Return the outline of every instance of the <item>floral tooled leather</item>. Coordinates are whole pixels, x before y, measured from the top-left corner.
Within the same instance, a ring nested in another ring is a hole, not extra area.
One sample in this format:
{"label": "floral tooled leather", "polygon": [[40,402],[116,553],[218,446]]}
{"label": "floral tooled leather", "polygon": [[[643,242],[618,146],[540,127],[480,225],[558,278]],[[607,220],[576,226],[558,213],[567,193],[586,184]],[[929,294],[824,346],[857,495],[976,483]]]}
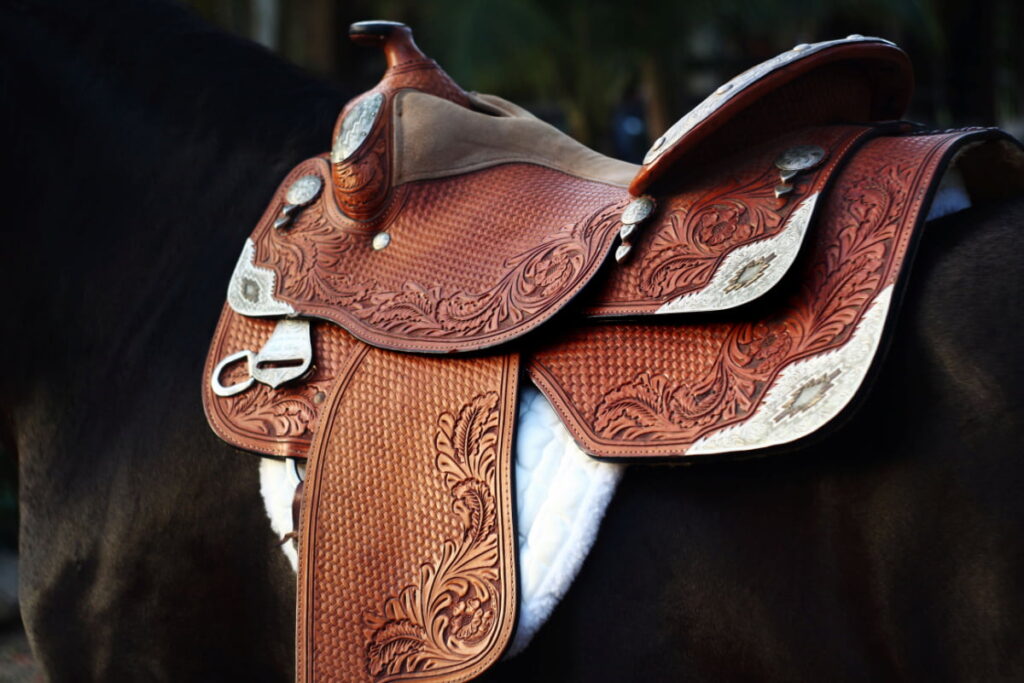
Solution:
{"label": "floral tooled leather", "polygon": [[[735,157],[722,159],[716,164],[678,173],[674,184],[659,192],[659,211],[642,230],[630,260],[612,271],[593,297],[587,313],[596,316],[633,315],[652,313],[677,297],[700,291],[707,286],[730,253],[749,245],[770,239],[785,229],[797,229],[786,222],[806,197],[825,191],[834,173],[851,148],[872,131],[868,128],[853,126],[831,126],[797,131]],[[820,166],[793,179],[794,192],[782,198],[775,197],[775,188],[781,181],[774,161],[788,148],[806,144],[820,145],[826,152],[825,160]]]}
{"label": "floral tooled leather", "polygon": [[368,672],[375,677],[404,674],[453,666],[483,645],[495,626],[500,599],[496,518],[496,478],[499,417],[499,396],[492,392],[479,395],[455,414],[446,412],[439,417],[435,439],[436,453],[435,465],[452,498],[452,511],[459,519],[462,533],[439,548],[439,560],[422,564],[418,582],[403,589],[399,595],[387,599],[380,610],[364,614]]}
{"label": "floral tooled leather", "polygon": [[[678,320],[673,325],[593,324],[572,329],[562,341],[539,350],[529,363],[529,371],[586,451],[610,457],[684,455],[696,443],[754,419],[783,371],[811,358],[827,358],[845,348],[872,305],[881,305],[881,294],[898,283],[928,190],[952,146],[978,134],[956,132],[941,135],[880,138],[867,143],[842,173],[816,225],[807,252],[781,298],[770,307],[758,306],[720,320]],[[825,368],[791,393],[773,419],[779,424],[798,412],[807,413],[837,385],[837,371]],[[874,327],[876,347],[883,327]]]}
{"label": "floral tooled leather", "polygon": [[470,100],[464,91],[431,59],[425,56],[416,45],[407,27],[395,27],[389,35],[362,35],[356,41],[381,47],[389,66],[379,84],[344,107],[336,123],[332,140],[337,140],[342,131],[347,115],[370,98],[379,97],[381,101],[371,130],[356,150],[346,157],[332,161],[333,192],[339,207],[345,215],[357,221],[372,221],[386,205],[392,193],[392,139],[391,120],[394,97],[402,89],[410,88],[448,99],[463,106],[470,106]]}
{"label": "floral tooled leather", "polygon": [[[213,370],[222,359],[241,350],[258,351],[272,334],[276,320],[245,317],[225,305],[207,356],[202,393],[204,408],[208,421],[218,435],[232,445],[264,455],[305,457],[313,437],[323,403],[354,351],[357,341],[342,329],[328,323],[314,323],[310,329],[314,361],[308,373],[297,381],[287,383],[275,389],[257,382],[245,391],[232,396],[217,396],[212,390],[210,380]],[[225,368],[220,381],[226,386],[245,380],[248,374],[243,360]]]}
{"label": "floral tooled leather", "polygon": [[[594,277],[612,247],[627,194],[621,188],[573,177],[562,172],[525,163],[511,163],[449,178],[408,183],[399,187],[371,231],[344,216],[327,193],[296,216],[286,231],[273,227],[286,187],[303,174],[317,173],[326,176],[326,161],[314,158],[298,166],[285,181],[254,234],[257,266],[272,269],[276,275],[276,299],[290,303],[300,315],[323,318],[337,323],[362,340],[381,347],[406,351],[444,353],[480,350],[511,340],[544,323],[560,310]],[[379,251],[372,247],[373,236],[380,231],[388,232],[391,244]]]}
{"label": "floral tooled leather", "polygon": [[361,344],[360,358],[340,380],[326,405],[324,421],[310,453],[303,513],[299,571],[298,680],[392,681],[403,680],[459,681],[478,675],[498,659],[512,637],[517,601],[512,479],[512,443],[519,364],[516,356],[476,358],[429,358],[374,349]]}
{"label": "floral tooled leather", "polygon": [[390,115],[391,101],[386,100],[369,135],[358,150],[350,158],[332,165],[332,173],[334,196],[340,210],[348,217],[357,221],[369,221],[378,215],[390,198],[392,169],[390,161],[391,147],[390,127],[386,123]]}

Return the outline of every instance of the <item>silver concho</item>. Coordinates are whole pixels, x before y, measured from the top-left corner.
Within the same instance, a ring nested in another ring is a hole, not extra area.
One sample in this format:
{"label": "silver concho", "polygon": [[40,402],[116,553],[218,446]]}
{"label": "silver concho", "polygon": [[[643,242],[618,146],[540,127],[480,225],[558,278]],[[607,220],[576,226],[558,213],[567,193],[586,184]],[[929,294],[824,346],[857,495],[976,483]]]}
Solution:
{"label": "silver concho", "polygon": [[290,185],[285,196],[285,202],[278,217],[273,224],[274,228],[281,230],[290,225],[294,214],[313,201],[318,197],[323,187],[323,181],[319,175],[308,174],[299,178]]}
{"label": "silver concho", "polygon": [[626,225],[635,225],[643,221],[650,216],[655,206],[654,200],[648,196],[641,196],[631,201],[622,214],[621,218],[621,222]]}
{"label": "silver concho", "polygon": [[333,144],[331,155],[331,163],[341,163],[353,154],[367,138],[381,110],[384,99],[383,93],[373,93],[355,104],[343,120],[339,133]]}
{"label": "silver concho", "polygon": [[385,232],[379,232],[374,236],[371,244],[374,250],[379,251],[387,247],[391,241],[391,237],[389,233]]}
{"label": "silver concho", "polygon": [[308,174],[301,177],[292,183],[287,192],[285,198],[286,204],[296,207],[304,206],[315,200],[322,190],[323,185],[323,181],[319,175]]}
{"label": "silver concho", "polygon": [[652,197],[645,195],[633,199],[626,207],[621,215],[621,223],[619,231],[620,244],[615,251],[615,259],[620,264],[625,262],[632,250],[632,245],[630,241],[640,224],[649,218],[655,209],[656,203]]}
{"label": "silver concho", "polygon": [[801,172],[809,170],[819,165],[826,156],[825,150],[818,145],[797,145],[787,149],[776,159],[775,166],[782,172]]}

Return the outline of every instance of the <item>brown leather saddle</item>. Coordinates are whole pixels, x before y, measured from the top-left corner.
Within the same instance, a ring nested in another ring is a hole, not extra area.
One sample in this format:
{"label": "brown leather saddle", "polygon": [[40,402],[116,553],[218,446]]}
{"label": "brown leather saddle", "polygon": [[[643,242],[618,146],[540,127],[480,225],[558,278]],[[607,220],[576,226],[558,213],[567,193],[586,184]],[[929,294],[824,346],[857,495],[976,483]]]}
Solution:
{"label": "brown leather saddle", "polygon": [[301,523],[297,637],[299,679],[466,680],[499,659],[516,625],[517,586],[511,468],[517,389],[523,371],[542,390],[581,447],[596,458],[673,462],[767,454],[825,430],[861,395],[891,328],[929,204],[947,170],[954,167],[971,202],[982,203],[1024,191],[1024,157],[1016,141],[993,129],[926,132],[901,121],[913,79],[906,54],[885,40],[857,36],[793,48],[725,83],[657,140],[640,167],[598,155],[508,101],[464,91],[415,46],[408,27],[388,22],[364,22],[351,27],[355,42],[382,47],[389,67],[379,85],[350,102],[339,115],[330,153],[301,162],[283,181],[240,255],[206,364],[202,396],[211,428],[230,444],[264,455],[310,458]]}

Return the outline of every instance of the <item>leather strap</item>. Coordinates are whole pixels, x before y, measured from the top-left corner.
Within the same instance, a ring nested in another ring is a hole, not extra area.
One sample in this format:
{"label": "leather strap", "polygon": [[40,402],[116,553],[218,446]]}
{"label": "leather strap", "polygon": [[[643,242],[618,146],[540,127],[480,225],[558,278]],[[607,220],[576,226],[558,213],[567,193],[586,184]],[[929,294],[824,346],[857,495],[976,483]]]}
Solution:
{"label": "leather strap", "polygon": [[301,532],[297,621],[297,680],[465,680],[483,672],[501,656],[513,633],[517,605],[515,539],[513,524],[512,449],[519,361],[516,355],[481,358],[439,359],[400,354],[364,346],[327,401],[318,432],[310,451]]}

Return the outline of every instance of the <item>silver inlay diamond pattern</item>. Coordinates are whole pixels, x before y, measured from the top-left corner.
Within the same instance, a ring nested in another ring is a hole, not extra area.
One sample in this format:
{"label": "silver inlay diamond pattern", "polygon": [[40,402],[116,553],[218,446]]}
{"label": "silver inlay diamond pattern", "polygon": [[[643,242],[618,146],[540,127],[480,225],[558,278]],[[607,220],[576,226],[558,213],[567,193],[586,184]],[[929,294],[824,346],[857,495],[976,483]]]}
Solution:
{"label": "silver inlay diamond pattern", "polygon": [[781,371],[752,417],[741,423],[699,439],[687,451],[688,455],[724,453],[765,448],[789,443],[814,432],[838,415],[854,397],[869,370],[881,339],[892,295],[892,287],[888,286],[878,295],[862,318],[849,341],[840,348],[790,364]]}
{"label": "silver inlay diamond pattern", "polygon": [[708,284],[701,290],[681,296],[663,305],[657,310],[658,314],[704,312],[728,309],[750,302],[767,292],[781,280],[796,258],[811,220],[819,194],[815,193],[804,199],[791,213],[782,229],[775,236],[737,248],[724,259]]}
{"label": "silver inlay diamond pattern", "polygon": [[292,316],[297,313],[289,304],[274,299],[275,283],[275,274],[272,270],[254,265],[256,248],[251,238],[247,238],[241,254],[237,262],[228,287],[227,300],[233,310],[243,315],[260,317],[286,315]]}

